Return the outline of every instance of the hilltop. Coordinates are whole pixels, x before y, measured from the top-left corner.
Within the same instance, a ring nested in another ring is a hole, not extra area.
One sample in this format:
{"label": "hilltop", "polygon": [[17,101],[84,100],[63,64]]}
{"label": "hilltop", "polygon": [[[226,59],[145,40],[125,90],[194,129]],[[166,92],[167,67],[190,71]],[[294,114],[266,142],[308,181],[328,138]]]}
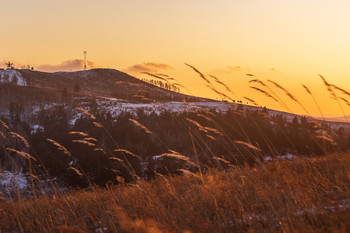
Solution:
{"label": "hilltop", "polygon": [[47,88],[62,91],[65,87],[68,92],[74,92],[74,87],[79,84],[79,94],[84,95],[108,97],[120,98],[122,99],[131,100],[139,97],[143,97],[149,99],[149,101],[170,100],[185,100],[189,101],[198,100],[201,98],[186,95],[161,88],[150,84],[115,69],[93,69],[85,71],[67,72],[61,72],[49,73],[24,69],[16,71],[31,87]]}

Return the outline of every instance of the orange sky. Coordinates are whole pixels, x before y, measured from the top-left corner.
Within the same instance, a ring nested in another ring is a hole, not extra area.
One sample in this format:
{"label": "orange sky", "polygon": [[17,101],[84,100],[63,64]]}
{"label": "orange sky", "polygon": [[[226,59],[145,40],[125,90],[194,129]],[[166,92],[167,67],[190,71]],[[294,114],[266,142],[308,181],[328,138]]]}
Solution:
{"label": "orange sky", "polygon": [[[249,88],[249,77],[244,74],[251,73],[263,81],[269,79],[274,80],[294,94],[311,115],[320,115],[311,98],[304,90],[300,84],[306,84],[314,94],[325,115],[343,115],[337,101],[331,99],[317,74],[322,74],[328,81],[350,91],[350,13],[350,2],[343,0],[317,0],[301,1],[267,0],[263,1],[253,0],[240,1],[234,0],[176,0],[136,0],[132,1],[110,0],[94,1],[90,0],[58,1],[36,0],[14,0],[1,4],[0,19],[2,23],[0,38],[1,61],[13,60],[18,67],[24,64],[29,64],[40,70],[54,71],[59,70],[80,70],[84,50],[88,51],[89,66],[114,68],[128,72],[138,77],[144,77],[137,72],[144,70],[169,74],[178,79],[195,95],[217,98],[217,95],[206,88],[204,83],[184,62],[191,64],[207,75],[211,74],[216,76],[230,87],[239,98],[248,97],[253,99],[261,105],[282,110],[286,110],[281,105]],[[287,104],[292,112],[306,114],[302,108],[287,97],[281,90],[272,89]],[[350,114],[350,109],[343,100],[342,106],[346,114]]]}

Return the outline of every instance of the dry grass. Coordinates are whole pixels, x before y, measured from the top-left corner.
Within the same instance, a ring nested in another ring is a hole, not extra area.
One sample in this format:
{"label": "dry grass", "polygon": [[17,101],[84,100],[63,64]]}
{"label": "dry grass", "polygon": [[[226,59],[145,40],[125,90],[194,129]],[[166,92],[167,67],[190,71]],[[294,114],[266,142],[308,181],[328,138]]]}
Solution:
{"label": "dry grass", "polygon": [[143,130],[144,130],[144,132],[148,134],[152,134],[152,132],[146,127],[137,121],[138,120],[132,119],[130,117],[129,121],[133,122],[134,124]]}
{"label": "dry grass", "polygon": [[1,232],[350,232],[350,226],[350,154],[340,154],[312,159],[298,158],[293,161],[285,160],[278,160],[261,164],[254,167],[236,167],[228,171],[220,172],[213,170],[200,177],[195,175],[164,177],[151,181],[140,181],[136,184],[112,187],[108,189],[95,189],[91,191],[80,191],[59,196],[45,196],[38,199],[15,202],[5,202],[0,204],[0,220]]}

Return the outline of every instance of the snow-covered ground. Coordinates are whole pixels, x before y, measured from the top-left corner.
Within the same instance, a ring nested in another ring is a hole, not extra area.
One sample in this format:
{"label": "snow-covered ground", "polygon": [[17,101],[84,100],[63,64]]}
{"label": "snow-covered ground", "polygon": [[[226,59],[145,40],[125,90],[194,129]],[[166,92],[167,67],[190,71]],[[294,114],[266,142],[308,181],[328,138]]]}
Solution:
{"label": "snow-covered ground", "polygon": [[212,101],[214,102],[177,102],[173,101],[169,102],[139,103],[130,103],[124,102],[114,98],[101,98],[97,100],[97,103],[100,108],[110,112],[113,116],[117,116],[122,112],[126,112],[135,113],[141,109],[147,114],[154,113],[159,114],[164,111],[167,111],[179,113],[187,111],[196,110],[213,110],[217,112],[226,112],[231,108],[238,106],[232,103]]}
{"label": "snow-covered ground", "polygon": [[[31,128],[32,128],[31,131],[32,134],[36,133],[38,130],[44,130],[44,127],[40,125],[34,124],[36,125],[32,125]],[[73,123],[72,125],[74,125]]]}
{"label": "snow-covered ground", "polygon": [[0,173],[0,188],[3,189],[12,189],[15,187],[19,189],[19,190],[23,190],[27,188],[27,180],[22,171],[16,172],[18,173],[13,173],[8,171],[4,171],[6,172]]}
{"label": "snow-covered ground", "polygon": [[287,160],[293,160],[297,157],[295,155],[288,153],[287,154],[278,156],[275,158],[274,158],[270,156],[265,157],[264,160],[267,161],[272,161],[276,159]]}
{"label": "snow-covered ground", "polygon": [[21,73],[16,70],[11,70],[11,69],[9,70],[0,70],[0,83],[11,83],[16,84],[20,86],[27,86],[27,82],[26,81],[21,74]]}
{"label": "snow-covered ground", "polygon": [[6,171],[2,171],[4,172],[0,172],[0,200],[4,200],[19,197],[27,193],[29,187],[28,178],[27,180],[28,175],[25,174],[21,171],[14,172]]}
{"label": "snow-covered ground", "polygon": [[12,199],[23,198],[27,198],[32,197],[35,192],[36,197],[37,196],[48,194],[62,193],[67,191],[73,189],[72,187],[67,187],[58,182],[58,178],[49,178],[42,176],[33,176],[28,173],[24,172],[21,170],[16,172],[6,171],[0,171],[0,199],[7,200]]}
{"label": "snow-covered ground", "polygon": [[[146,114],[150,114],[154,113],[159,115],[163,112],[167,111],[175,113],[180,113],[188,111],[196,111],[200,110],[221,112],[225,112],[232,108],[237,107],[234,104],[225,102],[165,102],[143,103],[131,103],[121,100],[114,98],[99,97],[96,101],[97,103],[97,109],[102,112],[108,112],[113,116],[111,117],[116,117],[122,113],[127,112],[136,115],[139,110],[141,110]],[[70,120],[70,125],[74,125],[77,119],[81,118],[84,114],[80,111],[76,110]],[[87,102],[80,107],[90,111],[89,104]]]}

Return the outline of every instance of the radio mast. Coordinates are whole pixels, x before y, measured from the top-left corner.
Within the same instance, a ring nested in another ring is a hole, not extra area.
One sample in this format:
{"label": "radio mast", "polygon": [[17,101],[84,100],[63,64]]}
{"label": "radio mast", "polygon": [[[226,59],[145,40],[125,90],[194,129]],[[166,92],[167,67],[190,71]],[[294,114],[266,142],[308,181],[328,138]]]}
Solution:
{"label": "radio mast", "polygon": [[85,51],[83,52],[84,56],[84,71],[86,71],[87,67],[87,51]]}

